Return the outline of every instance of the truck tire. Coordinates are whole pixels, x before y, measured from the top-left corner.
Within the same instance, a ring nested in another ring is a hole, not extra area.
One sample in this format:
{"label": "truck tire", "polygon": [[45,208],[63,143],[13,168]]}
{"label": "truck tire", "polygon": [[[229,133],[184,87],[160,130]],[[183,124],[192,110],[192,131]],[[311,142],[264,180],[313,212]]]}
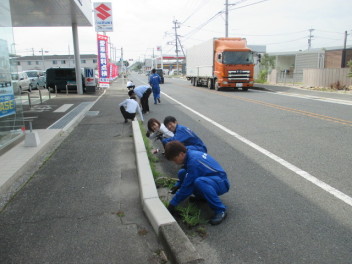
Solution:
{"label": "truck tire", "polygon": [[200,86],[199,82],[199,78],[196,78],[195,81],[195,86],[199,87]]}
{"label": "truck tire", "polygon": [[214,80],[210,78],[210,79],[207,80],[207,85],[208,89],[214,89],[213,81]]}
{"label": "truck tire", "polygon": [[194,77],[192,77],[191,82],[193,86],[196,86],[196,78]]}
{"label": "truck tire", "polygon": [[242,87],[242,91],[248,91],[248,87]]}
{"label": "truck tire", "polygon": [[221,88],[220,88],[218,83],[216,79],[214,81],[214,87],[216,91],[220,91]]}

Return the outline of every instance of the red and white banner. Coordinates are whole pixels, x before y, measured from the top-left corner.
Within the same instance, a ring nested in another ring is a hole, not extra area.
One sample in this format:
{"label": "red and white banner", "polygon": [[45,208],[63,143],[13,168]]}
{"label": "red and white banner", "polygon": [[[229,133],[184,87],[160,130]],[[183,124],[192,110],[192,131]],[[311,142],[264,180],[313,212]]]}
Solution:
{"label": "red and white banner", "polygon": [[109,66],[108,47],[108,36],[102,35],[97,34],[98,52],[98,64],[99,82],[99,86],[102,87],[109,88],[109,69],[108,64]]}

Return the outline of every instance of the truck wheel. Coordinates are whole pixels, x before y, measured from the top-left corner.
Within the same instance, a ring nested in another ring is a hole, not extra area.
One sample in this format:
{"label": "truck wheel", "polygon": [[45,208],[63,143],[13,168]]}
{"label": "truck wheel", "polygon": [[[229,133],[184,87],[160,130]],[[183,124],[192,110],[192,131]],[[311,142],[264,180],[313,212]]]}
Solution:
{"label": "truck wheel", "polygon": [[208,79],[207,83],[208,89],[214,89],[213,80],[214,79]]}
{"label": "truck wheel", "polygon": [[214,86],[216,91],[219,91],[221,89],[217,81],[218,80],[214,80]]}
{"label": "truck wheel", "polygon": [[191,80],[192,85],[195,86],[196,86],[196,78],[193,77]]}
{"label": "truck wheel", "polygon": [[247,87],[243,87],[242,90],[243,91],[248,91],[248,88]]}

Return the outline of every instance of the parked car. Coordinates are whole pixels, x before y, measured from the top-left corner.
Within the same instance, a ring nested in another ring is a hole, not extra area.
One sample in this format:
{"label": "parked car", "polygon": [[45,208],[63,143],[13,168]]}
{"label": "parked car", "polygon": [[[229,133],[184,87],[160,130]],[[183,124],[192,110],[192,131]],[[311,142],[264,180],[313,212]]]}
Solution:
{"label": "parked car", "polygon": [[160,76],[161,80],[162,85],[164,82],[164,76],[163,69],[156,69],[156,73]]}
{"label": "parked car", "polygon": [[45,83],[43,83],[43,79],[40,79],[41,76],[43,76],[44,72],[39,70],[29,70],[24,72],[28,75],[30,82],[30,89],[39,89],[39,87],[45,87]]}
{"label": "parked car", "polygon": [[[66,84],[69,91],[70,90],[77,90],[75,68],[50,68],[46,70],[46,87],[52,91],[55,91],[55,85],[58,93],[62,90],[66,91]],[[82,74],[82,85],[84,91],[85,87],[84,78]]]}
{"label": "parked car", "polygon": [[19,90],[22,94],[23,91],[27,91],[31,92],[30,79],[29,81],[28,75],[24,72],[13,72],[15,73],[11,73],[11,77],[14,91],[15,91]]}

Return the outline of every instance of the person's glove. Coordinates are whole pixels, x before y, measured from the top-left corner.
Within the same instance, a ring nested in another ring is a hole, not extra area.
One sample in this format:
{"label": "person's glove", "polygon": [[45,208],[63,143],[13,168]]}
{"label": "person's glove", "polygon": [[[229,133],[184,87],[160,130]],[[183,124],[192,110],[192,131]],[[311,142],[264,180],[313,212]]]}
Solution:
{"label": "person's glove", "polygon": [[177,214],[176,207],[170,204],[169,204],[167,208],[170,213],[174,216],[178,215]]}
{"label": "person's glove", "polygon": [[175,194],[180,187],[181,186],[175,186],[177,185],[174,186],[170,189],[171,193],[171,194]]}
{"label": "person's glove", "polygon": [[163,137],[163,133],[157,132],[156,136],[156,140],[161,140]]}
{"label": "person's glove", "polygon": [[150,135],[150,131],[147,131],[146,133],[146,137],[148,137],[149,139]]}

